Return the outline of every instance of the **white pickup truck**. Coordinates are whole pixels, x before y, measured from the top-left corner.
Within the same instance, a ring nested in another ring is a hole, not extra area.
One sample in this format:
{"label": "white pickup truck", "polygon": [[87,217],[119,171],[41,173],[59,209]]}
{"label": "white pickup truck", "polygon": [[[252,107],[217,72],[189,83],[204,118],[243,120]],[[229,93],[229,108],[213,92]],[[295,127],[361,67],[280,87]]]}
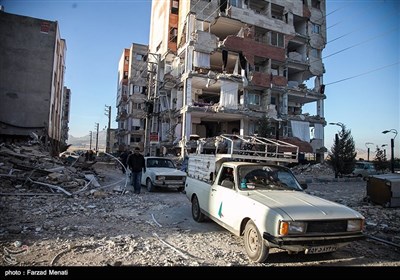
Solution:
{"label": "white pickup truck", "polygon": [[[303,251],[308,254],[332,252],[351,242],[365,238],[363,232],[364,218],[361,214],[346,206],[307,194],[292,173],[288,168],[274,164],[262,163],[273,159],[277,162],[297,160],[292,153],[280,152],[285,150],[285,144],[281,142],[275,152],[271,153],[273,144],[268,142],[263,155],[263,149],[259,147],[252,152],[242,150],[234,151],[232,147],[230,153],[223,155],[217,153],[213,155],[195,154],[189,155],[188,174],[184,191],[192,204],[192,216],[195,221],[202,222],[206,216],[237,236],[243,236],[246,253],[251,260],[257,262],[265,262],[268,256],[270,248],[278,248],[286,250],[290,253],[297,253]],[[242,142],[246,142],[249,138],[242,137]],[[245,162],[243,158],[254,162]]]}

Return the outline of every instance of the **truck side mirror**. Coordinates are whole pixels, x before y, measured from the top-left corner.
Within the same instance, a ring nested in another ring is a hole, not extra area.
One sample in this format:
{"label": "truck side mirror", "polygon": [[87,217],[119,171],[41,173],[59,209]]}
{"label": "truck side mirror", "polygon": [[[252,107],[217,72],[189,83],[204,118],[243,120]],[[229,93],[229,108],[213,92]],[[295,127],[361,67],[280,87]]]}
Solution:
{"label": "truck side mirror", "polygon": [[300,184],[303,189],[304,190],[308,188],[308,187],[307,183],[302,183]]}

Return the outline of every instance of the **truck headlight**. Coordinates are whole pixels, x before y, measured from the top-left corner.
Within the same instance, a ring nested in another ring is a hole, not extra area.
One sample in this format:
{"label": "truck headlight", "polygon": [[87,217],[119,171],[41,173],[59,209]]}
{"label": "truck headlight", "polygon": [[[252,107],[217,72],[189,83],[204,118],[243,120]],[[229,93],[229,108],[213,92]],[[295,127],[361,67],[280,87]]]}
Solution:
{"label": "truck headlight", "polygon": [[304,222],[290,222],[282,221],[280,222],[279,233],[280,235],[297,234],[302,234],[306,232],[307,224]]}
{"label": "truck headlight", "polygon": [[347,225],[347,231],[362,231],[363,227],[363,220],[361,219],[356,219],[352,220],[348,220]]}
{"label": "truck headlight", "polygon": [[156,176],[156,180],[163,181],[161,180],[165,180],[165,176]]}

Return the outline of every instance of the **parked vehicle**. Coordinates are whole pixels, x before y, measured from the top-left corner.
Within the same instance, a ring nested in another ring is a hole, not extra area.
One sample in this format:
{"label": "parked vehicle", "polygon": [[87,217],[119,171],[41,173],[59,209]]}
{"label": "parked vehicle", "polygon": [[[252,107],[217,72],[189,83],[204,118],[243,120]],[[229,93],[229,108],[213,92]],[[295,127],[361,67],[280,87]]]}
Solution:
{"label": "parked vehicle", "polygon": [[185,183],[187,174],[185,172],[178,170],[172,160],[164,157],[145,157],[145,162],[146,170],[142,176],[141,180],[141,184],[146,186],[148,191],[151,192],[156,188],[175,188],[179,191],[183,191]]}
{"label": "parked vehicle", "polygon": [[65,151],[59,154],[60,159],[61,158],[67,158],[71,157],[72,158],[77,159],[79,158],[79,154],[78,154],[74,152],[69,151]]}
{"label": "parked vehicle", "polygon": [[[250,260],[257,262],[263,262],[267,259],[270,248],[279,248],[292,253],[304,252],[310,254],[333,252],[351,242],[365,238],[363,232],[364,217],[356,211],[346,206],[308,194],[304,191],[306,185],[301,186],[291,171],[285,167],[276,164],[298,161],[293,155],[293,145],[278,140],[274,141],[260,137],[221,135],[224,141],[233,141],[234,137],[242,141],[242,145],[237,150],[233,149],[227,154],[207,155],[203,154],[189,155],[188,176],[185,186],[185,192],[192,205],[192,216],[195,221],[201,222],[207,217],[238,236],[243,236],[245,249]],[[242,151],[243,143],[248,147],[252,143],[257,143],[257,148],[246,152]]]}
{"label": "parked vehicle", "polygon": [[374,175],[378,174],[378,172],[375,167],[373,163],[374,162],[368,162],[360,161],[355,163],[355,168],[353,172],[352,173],[353,176],[360,177],[364,178],[369,176],[370,175]]}

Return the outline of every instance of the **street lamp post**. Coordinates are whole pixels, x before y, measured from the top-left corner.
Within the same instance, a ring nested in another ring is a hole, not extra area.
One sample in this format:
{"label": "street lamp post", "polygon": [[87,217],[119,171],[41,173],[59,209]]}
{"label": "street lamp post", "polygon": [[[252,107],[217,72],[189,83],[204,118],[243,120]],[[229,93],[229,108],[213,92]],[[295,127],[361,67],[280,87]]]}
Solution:
{"label": "street lamp post", "polygon": [[396,138],[397,134],[398,133],[396,129],[389,129],[391,130],[386,130],[381,133],[385,134],[390,132],[395,133],[395,135],[392,139],[391,137],[391,170],[393,174],[394,172],[394,139]]}
{"label": "street lamp post", "polygon": [[370,159],[369,161],[370,155],[370,147],[369,149],[368,145],[374,145],[374,143],[368,142],[366,142],[365,145],[367,149],[367,160],[369,163]]}
{"label": "street lamp post", "polygon": [[[339,166],[339,154],[340,146],[339,148],[340,143],[339,140],[339,136],[337,132],[335,135],[335,178],[338,178]],[[330,125],[335,125],[340,126],[342,130],[343,130],[345,126],[344,124],[340,122],[334,123],[331,122]]]}

